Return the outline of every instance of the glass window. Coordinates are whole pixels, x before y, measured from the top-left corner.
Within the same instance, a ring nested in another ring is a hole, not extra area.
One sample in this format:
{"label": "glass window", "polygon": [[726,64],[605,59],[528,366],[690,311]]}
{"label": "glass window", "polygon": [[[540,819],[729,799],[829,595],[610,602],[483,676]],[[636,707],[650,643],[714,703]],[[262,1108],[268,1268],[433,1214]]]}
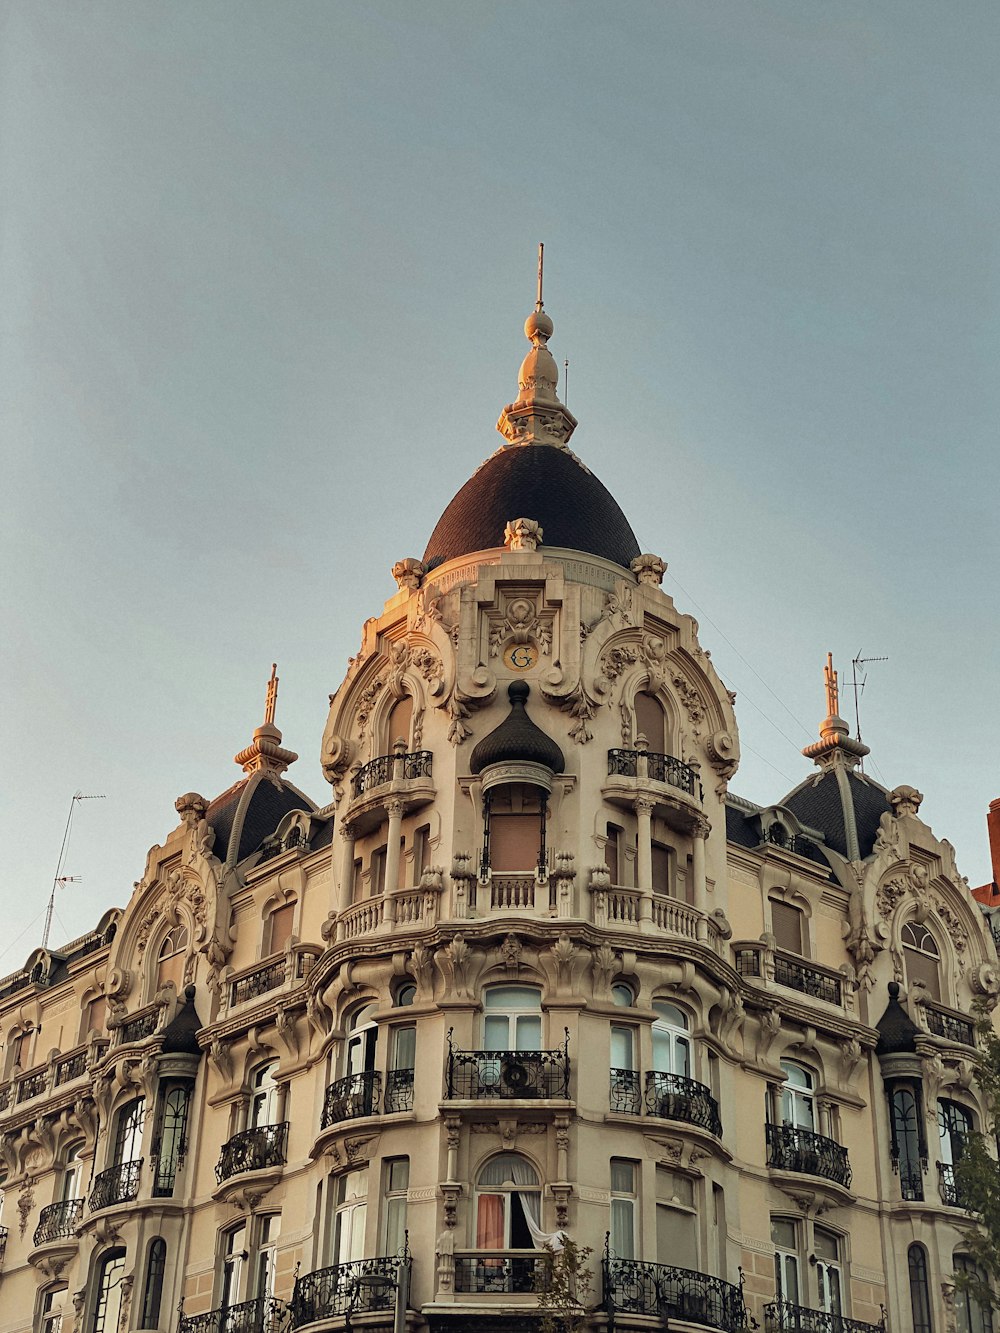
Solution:
{"label": "glass window", "polygon": [[926,1253],[922,1245],[914,1244],[908,1248],[908,1267],[912,1324],[912,1333],[932,1333],[929,1289]]}
{"label": "glass window", "polygon": [[611,1031],[611,1039],[610,1064],[612,1070],[630,1071],[634,1070],[634,1052],[633,1029],[626,1027],[612,1026]]}
{"label": "glass window", "polygon": [[814,1251],[816,1258],[816,1268],[820,1309],[829,1314],[838,1316],[842,1314],[842,1274],[840,1258],[840,1240],[835,1234],[817,1226],[814,1230]]}
{"label": "glass window", "polygon": [[186,1135],[191,1092],[189,1084],[170,1086],[162,1095],[159,1130],[154,1150],[156,1164],[153,1191],[154,1197],[170,1197],[173,1192],[177,1172],[186,1151]]}
{"label": "glass window", "polygon": [[691,1180],[665,1167],[656,1166],[656,1257],[658,1262],[694,1270],[698,1269],[697,1240],[697,1226],[694,1211],[694,1186]]}
{"label": "glass window", "polygon": [[415,1066],[415,1026],[410,1026],[394,1028],[393,1037],[393,1056],[392,1069],[397,1070],[413,1070]]}
{"label": "glass window", "polygon": [[623,1259],[635,1259],[636,1164],[630,1161],[612,1158],[610,1162],[611,1185],[610,1242],[611,1248],[616,1257]]}
{"label": "glass window", "polygon": [[[955,1290],[955,1303],[959,1333],[992,1333],[993,1327],[992,1313],[989,1307],[981,1304],[972,1293],[959,1289]],[[968,1255],[954,1254],[955,1272],[972,1276],[986,1282],[987,1276],[983,1269],[979,1268]]]}
{"label": "glass window", "polygon": [[414,1004],[416,996],[416,986],[411,983],[406,983],[397,990],[395,1000],[396,1007],[407,1007]]}
{"label": "glass window", "polygon": [[276,1214],[268,1214],[259,1219],[258,1227],[253,1298],[269,1297],[273,1294],[276,1261],[276,1243],[280,1226],[280,1216]]}
{"label": "glass window", "polygon": [[62,1201],[67,1201],[75,1200],[81,1197],[81,1165],[79,1157],[83,1145],[77,1144],[67,1149],[60,1185],[60,1197]]}
{"label": "glass window", "polygon": [[166,1242],[157,1236],[152,1242],[149,1248],[143,1297],[141,1329],[155,1329],[159,1323],[166,1258]]}
{"label": "glass window", "polygon": [[113,1152],[113,1165],[118,1165],[139,1160],[142,1153],[142,1139],[145,1117],[145,1099],[139,1098],[124,1106],[118,1113],[117,1126]]}
{"label": "glass window", "polygon": [[243,1271],[247,1259],[246,1244],[246,1224],[244,1223],[224,1233],[222,1240],[222,1258],[221,1273],[220,1308],[224,1310],[241,1302],[243,1298]]}
{"label": "glass window", "polygon": [[384,1163],[383,1172],[384,1222],[383,1229],[383,1253],[388,1256],[402,1253],[405,1244],[407,1192],[409,1181],[409,1157],[390,1158]]}
{"label": "glass window", "polygon": [[623,832],[617,825],[608,824],[606,830],[605,855],[605,861],[610,877],[612,885],[619,885],[623,884],[621,859]]}
{"label": "glass window", "polygon": [[673,1074],[685,1078],[690,1077],[691,1061],[691,1049],[687,1017],[679,1008],[671,1004],[657,1002],[652,1005],[657,1017],[652,1026],[652,1041],[653,1069],[658,1072]]}
{"label": "glass window", "polygon": [[890,1103],[893,1164],[898,1171],[902,1198],[908,1200],[923,1200],[923,1170],[926,1154],[922,1139],[922,1127],[920,1119],[920,1105],[917,1090],[906,1085],[894,1086],[890,1093]]}
{"label": "glass window", "polygon": [[912,922],[904,924],[901,935],[904,961],[908,988],[922,982],[932,1000],[941,1001],[940,972],[940,955],[938,947],[931,933],[922,925]]}
{"label": "glass window", "polygon": [[424,825],[417,828],[414,833],[413,840],[414,884],[419,885],[423,874],[429,867],[430,825]]}
{"label": "glass window", "polygon": [[375,897],[384,893],[387,853],[387,849],[384,845],[372,851],[371,861],[370,894]]}
{"label": "glass window", "polygon": [[542,1049],[542,1024],[540,992],[536,988],[513,986],[491,987],[485,994],[484,1043],[487,1051],[537,1051]]}
{"label": "glass window", "polygon": [[114,1250],[103,1256],[99,1262],[94,1290],[94,1307],[90,1333],[117,1333],[120,1323],[122,1300],[122,1281],[125,1270],[125,1250]]}
{"label": "glass window", "polygon": [[798,1224],[791,1220],[779,1218],[771,1218],[771,1235],[775,1250],[775,1279],[777,1300],[794,1305],[800,1305]]}
{"label": "glass window", "polygon": [[369,1004],[352,1014],[350,1021],[345,1074],[349,1075],[372,1071],[375,1067],[378,1033],[378,1029],[373,1016],[376,1010],[375,1004]]}
{"label": "glass window", "polygon": [[964,1106],[946,1099],[938,1099],[938,1123],[940,1139],[940,1160],[944,1165],[952,1166],[960,1160],[966,1139],[973,1129],[972,1115]]}
{"label": "glass window", "polygon": [[785,1081],[781,1090],[781,1115],[783,1124],[797,1128],[813,1131],[815,1127],[814,1111],[813,1078],[809,1071],[798,1065],[789,1062],[781,1061],[781,1068],[785,1075]]}
{"label": "glass window", "polygon": [[157,990],[171,980],[179,991],[183,980],[183,970],[188,941],[188,930],[182,925],[176,925],[170,930],[161,943],[157,958]]}
{"label": "glass window", "polygon": [[476,1248],[481,1249],[529,1249],[534,1247],[533,1232],[540,1236],[540,1192],[537,1174],[529,1162],[515,1154],[502,1154],[489,1160],[480,1171],[477,1195]]}
{"label": "glass window", "polygon": [[337,1179],[335,1195],[334,1262],[341,1265],[364,1257],[367,1198],[368,1170],[363,1168],[343,1175]]}
{"label": "glass window", "polygon": [[68,1284],[62,1283],[47,1288],[41,1295],[39,1310],[39,1327],[40,1333],[61,1333],[64,1308],[68,1291]]}
{"label": "glass window", "polygon": [[612,999],[614,1004],[620,1007],[632,1007],[634,1004],[634,996],[630,987],[624,984],[617,984],[612,987]]}
{"label": "glass window", "polygon": [[271,1062],[258,1068],[254,1073],[251,1080],[251,1097],[248,1121],[248,1128],[253,1128],[270,1125],[277,1123],[277,1111],[278,1087],[275,1081],[277,1062]]}

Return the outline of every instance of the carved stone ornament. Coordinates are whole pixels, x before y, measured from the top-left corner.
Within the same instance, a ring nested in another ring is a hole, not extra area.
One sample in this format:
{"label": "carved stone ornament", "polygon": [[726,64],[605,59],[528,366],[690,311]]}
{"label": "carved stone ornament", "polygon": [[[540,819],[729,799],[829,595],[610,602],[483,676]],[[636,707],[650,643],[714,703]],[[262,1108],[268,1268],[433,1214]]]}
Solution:
{"label": "carved stone ornament", "polygon": [[534,551],[542,543],[543,535],[543,530],[540,524],[535,520],[527,518],[517,518],[507,521],[504,533],[504,544],[510,551]]}
{"label": "carved stone ornament", "polygon": [[33,1185],[29,1182],[23,1188],[17,1199],[17,1207],[19,1215],[19,1234],[23,1238],[27,1229],[31,1212],[34,1206]]}
{"label": "carved stone ornament", "polygon": [[508,933],[501,945],[499,951],[508,973],[512,977],[516,977],[520,965],[520,961],[523,950],[520,940],[514,933]]}
{"label": "carved stone ornament", "polygon": [[426,571],[422,562],[414,558],[407,558],[394,563],[391,573],[400,590],[407,589],[416,591],[420,586]]}
{"label": "carved stone ornament", "polygon": [[738,747],[734,736],[725,729],[720,729],[709,737],[706,746],[709,759],[716,772],[727,779],[733,776],[738,765]]}
{"label": "carved stone ornament", "polygon": [[893,790],[889,796],[889,801],[897,818],[906,815],[916,815],[924,798],[922,793],[911,786],[901,785]]}
{"label": "carved stone ornament", "polygon": [[663,577],[667,569],[667,563],[654,554],[644,553],[632,560],[630,567],[637,577],[638,582],[648,586],[659,587],[662,583]]}

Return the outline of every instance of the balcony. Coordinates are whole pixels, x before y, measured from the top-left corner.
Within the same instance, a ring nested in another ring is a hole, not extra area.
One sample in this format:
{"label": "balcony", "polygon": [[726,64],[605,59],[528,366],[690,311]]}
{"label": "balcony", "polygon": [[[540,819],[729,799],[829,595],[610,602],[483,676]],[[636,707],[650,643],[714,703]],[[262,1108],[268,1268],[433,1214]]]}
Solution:
{"label": "balcony", "polygon": [[181,1317],[178,1326],[178,1333],[284,1333],[289,1307],[282,1301],[269,1295],[201,1314]]}
{"label": "balcony", "polygon": [[[286,1161],[288,1122],[278,1124],[256,1126],[240,1132],[232,1137],[223,1145],[216,1169],[217,1181],[220,1185],[234,1176],[242,1173],[283,1167]],[[228,1326],[224,1333],[229,1333]]]}
{"label": "balcony", "polygon": [[766,1124],[768,1166],[775,1169],[812,1175],[831,1181],[845,1189],[849,1189],[852,1177],[847,1150],[833,1140],[815,1132],[789,1125]]}
{"label": "balcony", "polygon": [[381,1075],[376,1071],[363,1071],[348,1076],[327,1085],[321,1119],[321,1129],[325,1130],[337,1123],[378,1114],[381,1091]]}
{"label": "balcony", "polygon": [[63,1239],[74,1239],[82,1218],[84,1203],[84,1199],[68,1199],[46,1206],[40,1211],[38,1224],[33,1235],[33,1245],[37,1247]]}
{"label": "balcony", "polygon": [[765,1333],[887,1333],[884,1314],[878,1325],[819,1310],[799,1306],[786,1302],[773,1302],[764,1307],[764,1323]]}
{"label": "balcony", "polygon": [[973,1048],[977,1047],[974,1023],[962,1014],[929,1000],[924,1000],[921,1005],[926,1023],[929,1032],[948,1041]]}
{"label": "balcony", "polygon": [[908,1167],[900,1166],[898,1169],[901,1198],[905,1201],[922,1201],[924,1197],[923,1171],[918,1167]]}
{"label": "balcony", "polygon": [[670,755],[654,752],[623,749],[608,749],[608,775],[635,778],[641,776],[641,759],[645,760],[647,777],[653,781],[673,786],[702,802],[703,798],[703,788],[697,772],[693,767]]}
{"label": "balcony", "polygon": [[948,1206],[967,1210],[969,1206],[960,1182],[955,1165],[938,1162],[937,1164],[939,1192],[942,1203]]}
{"label": "balcony", "polygon": [[406,1255],[363,1259],[318,1270],[296,1279],[293,1295],[289,1306],[291,1330],[314,1322],[342,1317],[347,1328],[353,1315],[392,1310],[400,1300],[405,1302],[409,1279],[410,1259]]}
{"label": "balcony", "polygon": [[718,1137],[722,1136],[722,1125],[718,1105],[709,1088],[689,1078],[674,1074],[654,1071],[646,1074],[645,1102],[647,1114],[661,1118],[695,1125]]}
{"label": "balcony", "polygon": [[620,1069],[612,1067],[610,1071],[610,1088],[609,1092],[610,1110],[614,1113],[639,1116],[641,1110],[641,1088],[639,1072],[631,1069]]}
{"label": "balcony", "polygon": [[447,1061],[447,1098],[465,1100],[492,1099],[536,1099],[569,1097],[569,1060],[566,1045],[561,1049],[537,1051],[462,1051],[449,1046]]}
{"label": "balcony", "polygon": [[90,1210],[95,1211],[135,1200],[138,1195],[143,1159],[120,1163],[96,1175],[88,1203]]}
{"label": "balcony", "polygon": [[15,1103],[20,1104],[25,1101],[40,1095],[46,1091],[48,1076],[48,1067],[43,1067],[26,1075],[16,1084]]}
{"label": "balcony", "polygon": [[83,1047],[67,1055],[62,1057],[56,1062],[54,1082],[57,1087],[82,1077],[87,1073],[87,1067],[88,1047]]}
{"label": "balcony", "polygon": [[632,749],[614,748],[608,750],[608,771],[602,787],[602,795],[607,802],[626,810],[633,810],[636,798],[641,795],[653,801],[653,816],[662,819],[682,834],[691,834],[703,818],[702,811],[704,795],[699,773],[696,769],[673,756],[656,752]]}
{"label": "balcony", "polygon": [[455,1254],[454,1291],[458,1294],[491,1295],[533,1294],[545,1282],[549,1256],[536,1250],[523,1251],[492,1250],[466,1254]]}
{"label": "balcony", "polygon": [[158,1028],[162,1011],[161,1006],[154,1004],[124,1019],[117,1028],[118,1041],[119,1045],[138,1043],[152,1036]]}
{"label": "balcony", "polygon": [[646,1315],[666,1322],[673,1319],[682,1320],[729,1333],[748,1328],[748,1316],[741,1287],[716,1277],[685,1269],[661,1264],[613,1258],[609,1256],[602,1263],[603,1305],[609,1316],[619,1313]]}
{"label": "balcony", "polygon": [[786,954],[776,952],[774,958],[774,981],[778,984],[806,995],[836,1005],[842,1005],[842,979],[838,974]]}
{"label": "balcony", "polygon": [[434,799],[435,793],[432,778],[433,753],[429,751],[406,753],[401,749],[397,752],[373,758],[354,773],[351,780],[351,795],[347,813],[348,820],[360,837],[383,822],[385,818],[384,803],[391,797],[403,797],[409,810],[425,805]]}

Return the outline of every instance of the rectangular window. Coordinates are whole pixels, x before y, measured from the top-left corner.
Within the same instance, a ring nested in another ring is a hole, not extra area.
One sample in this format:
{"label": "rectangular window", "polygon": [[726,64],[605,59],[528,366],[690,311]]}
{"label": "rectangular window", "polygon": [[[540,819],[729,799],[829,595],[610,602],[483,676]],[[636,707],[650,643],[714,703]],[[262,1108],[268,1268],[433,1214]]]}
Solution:
{"label": "rectangular window", "polygon": [[416,829],[414,836],[414,884],[419,885],[422,875],[429,865],[429,849],[430,829],[429,825],[424,825]]}
{"label": "rectangular window", "polygon": [[361,900],[363,892],[363,860],[359,858],[354,861],[353,870],[353,878],[352,899],[353,903]]}
{"label": "rectangular window", "polygon": [[611,1188],[610,1245],[616,1257],[623,1259],[635,1259],[635,1251],[636,1164],[630,1161],[612,1158],[610,1162]]}
{"label": "rectangular window", "polygon": [[39,1325],[41,1333],[61,1333],[63,1308],[67,1296],[68,1288],[67,1283],[48,1288],[43,1294],[41,1299]]}
{"label": "rectangular window", "polygon": [[385,887],[385,879],[387,848],[383,846],[374,850],[371,857],[371,871],[370,892],[373,897],[383,894]]}
{"label": "rectangular window", "polygon": [[775,1279],[777,1300],[796,1305],[801,1304],[799,1297],[799,1261],[797,1224],[793,1221],[779,1218],[771,1218],[771,1232],[772,1242],[775,1246]]}
{"label": "rectangular window", "polygon": [[778,949],[800,955],[804,953],[803,945],[802,912],[791,904],[771,899],[770,905],[771,909],[772,929]]}
{"label": "rectangular window", "polygon": [[291,937],[295,907],[295,903],[289,903],[271,912],[269,919],[269,943],[267,952],[272,954],[284,951]]}
{"label": "rectangular window", "polygon": [[102,1033],[105,1028],[107,1008],[107,1001],[105,996],[97,996],[86,1005],[85,1036],[91,1033]]}
{"label": "rectangular window", "polygon": [[254,1297],[259,1298],[268,1297],[273,1294],[276,1262],[276,1245],[280,1223],[280,1215],[272,1214],[260,1218],[258,1235]]}
{"label": "rectangular window", "polygon": [[621,857],[623,830],[612,824],[608,824],[606,832],[605,855],[605,861],[612,885],[621,885],[623,882],[622,878]]}
{"label": "rectangular window", "polygon": [[697,1227],[694,1206],[694,1189],[692,1181],[664,1167],[656,1167],[656,1238],[658,1262],[693,1270],[697,1269]]}
{"label": "rectangular window", "polygon": [[634,1069],[633,1044],[633,1029],[615,1026],[611,1028],[611,1043],[610,1062],[611,1068],[630,1071]]}
{"label": "rectangular window", "polygon": [[409,1157],[400,1157],[386,1160],[383,1170],[384,1219],[383,1230],[383,1254],[391,1256],[402,1253],[405,1242],[407,1192],[409,1181]]}
{"label": "rectangular window", "polygon": [[397,891],[407,887],[407,867],[405,853],[405,838],[401,836],[399,842],[399,853],[397,866],[396,885]]}
{"label": "rectangular window", "polygon": [[670,895],[673,890],[672,863],[672,849],[665,845],[654,841],[651,845],[652,861],[652,885],[653,891],[662,895]]}
{"label": "rectangular window", "polygon": [[368,1174],[366,1168],[350,1172],[338,1179],[336,1190],[336,1218],[334,1244],[335,1263],[344,1264],[364,1257]]}
{"label": "rectangular window", "polygon": [[814,1231],[814,1251],[816,1258],[816,1266],[819,1301],[819,1308],[829,1314],[839,1316],[842,1312],[842,1278],[840,1264],[840,1245],[838,1237],[822,1228],[816,1227]]}
{"label": "rectangular window", "polygon": [[246,1226],[243,1224],[225,1233],[223,1240],[222,1264],[219,1308],[226,1309],[241,1302],[243,1296],[242,1287],[243,1266],[245,1260]]}

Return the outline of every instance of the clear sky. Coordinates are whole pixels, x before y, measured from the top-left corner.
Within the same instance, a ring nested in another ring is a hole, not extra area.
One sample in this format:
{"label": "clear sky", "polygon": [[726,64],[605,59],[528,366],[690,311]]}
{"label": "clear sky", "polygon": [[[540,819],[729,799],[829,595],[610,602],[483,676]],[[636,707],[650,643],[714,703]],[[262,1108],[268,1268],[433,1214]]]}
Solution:
{"label": "clear sky", "polygon": [[367,618],[393,593],[392,562],[420,553],[446,501],[499,442],[493,423],[514,395],[539,239],[546,241],[546,295],[557,361],[571,360],[568,402],[580,422],[572,446],[618,497],[642,545],[670,562],[665,585],[700,630],[737,702],[744,758],[732,789],[760,802],[775,801],[812,770],[799,753],[823,717],[822,665],[829,649],[846,679],[855,653],[890,658],[870,668],[861,721],[876,779],[920,787],[926,816],[975,885],[990,878],[984,812],[1000,791],[998,755],[998,216],[1000,212],[1000,9],[994,0],[658,0],[654,3],[294,0],[72,2],[7,0],[0,35],[0,391],[3,728],[1,974],[17,967],[37,941],[73,791],[107,795],[79,808],[65,872],[84,878],[59,893],[53,943],[84,932],[107,905],[124,903],[185,790],[214,796],[240,775],[232,760],[260,720],[271,660],[279,661],[278,725],[301,758],[289,775],[322,804],[330,796],[317,762],[326,709]]}

